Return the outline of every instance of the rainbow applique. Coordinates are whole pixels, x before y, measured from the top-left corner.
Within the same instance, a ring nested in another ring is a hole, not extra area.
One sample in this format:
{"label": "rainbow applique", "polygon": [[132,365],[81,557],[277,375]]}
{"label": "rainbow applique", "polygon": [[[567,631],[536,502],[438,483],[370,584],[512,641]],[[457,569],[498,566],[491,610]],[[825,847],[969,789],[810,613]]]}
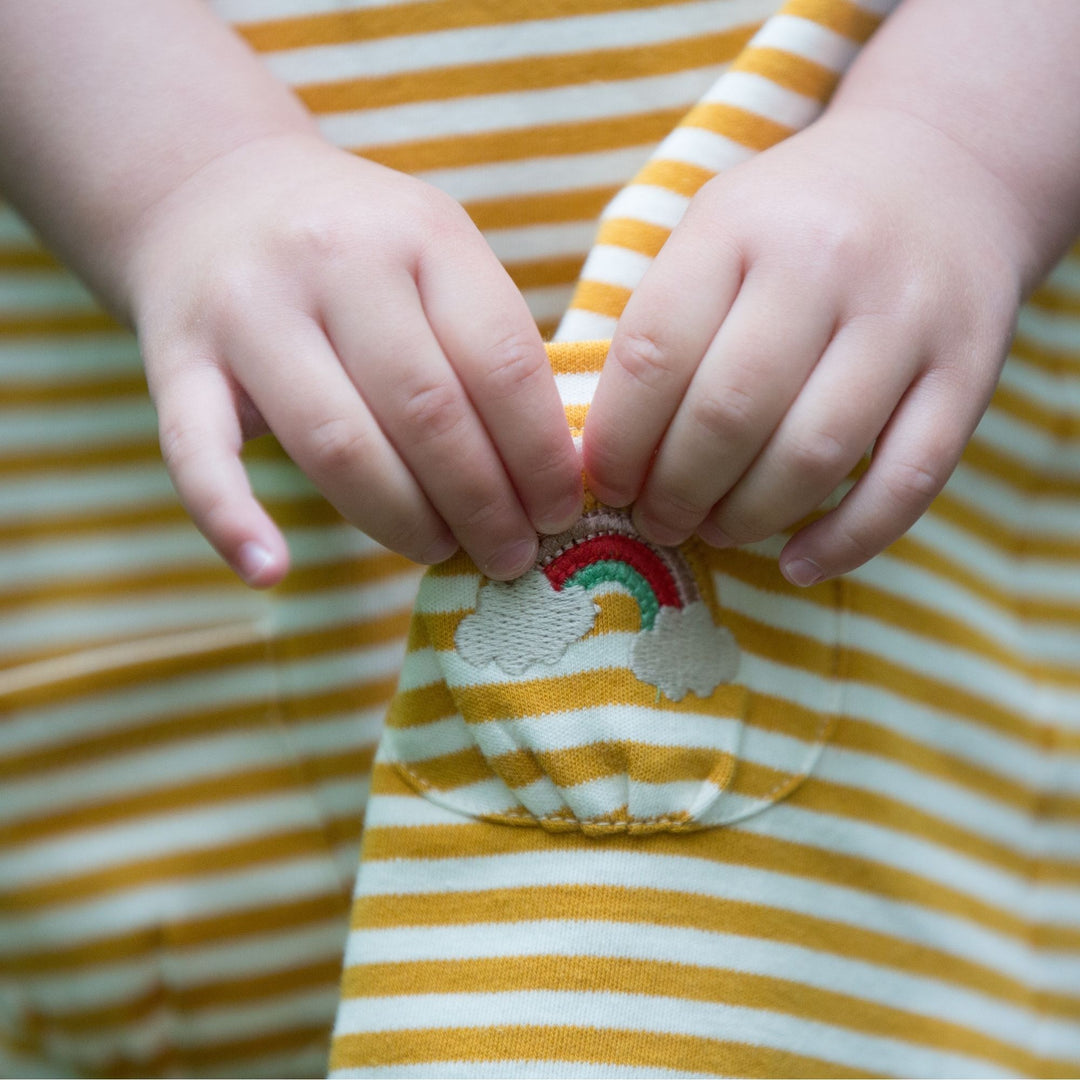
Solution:
{"label": "rainbow applique", "polygon": [[[690,691],[703,698],[734,677],[738,662],[738,647],[728,629],[716,625],[688,562],[678,549],[655,546],[638,536],[627,514],[601,509],[585,515],[570,531],[542,540],[536,567],[511,583],[487,582],[479,591],[476,611],[460,622],[454,640],[461,658],[477,666],[493,664],[509,675],[520,676],[541,665],[558,664],[573,644],[593,629],[599,608],[592,593],[617,586],[634,599],[640,616],[626,662],[636,677],[678,702]],[[611,635],[613,649],[618,636]]]}

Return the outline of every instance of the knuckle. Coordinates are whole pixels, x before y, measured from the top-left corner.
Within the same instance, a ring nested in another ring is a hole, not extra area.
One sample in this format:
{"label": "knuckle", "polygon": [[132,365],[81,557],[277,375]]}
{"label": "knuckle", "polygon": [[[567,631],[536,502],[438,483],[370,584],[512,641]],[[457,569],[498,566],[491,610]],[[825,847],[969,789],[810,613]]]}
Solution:
{"label": "knuckle", "polygon": [[921,505],[931,500],[940,492],[948,477],[948,470],[943,465],[925,461],[899,461],[892,464],[884,480],[887,489],[894,500],[903,506]]}
{"label": "knuckle", "polygon": [[183,473],[187,465],[204,451],[205,445],[202,434],[190,425],[178,419],[170,419],[161,421],[159,432],[159,443],[163,459],[171,474]]}
{"label": "knuckle", "polygon": [[418,560],[437,538],[437,530],[425,520],[421,523],[407,517],[401,517],[382,525],[376,538],[384,546],[395,552]]}
{"label": "knuckle", "polygon": [[465,415],[461,398],[456,389],[449,382],[438,381],[418,384],[406,389],[406,396],[401,409],[401,420],[414,439],[423,442],[451,432],[462,423]]}
{"label": "knuckle", "polygon": [[487,534],[495,531],[490,527],[507,508],[506,499],[497,496],[483,495],[470,500],[465,504],[467,508],[460,517],[455,520],[454,524],[462,529],[473,530],[483,528]]}
{"label": "knuckle", "polygon": [[833,435],[822,431],[812,431],[803,433],[792,440],[789,450],[795,469],[799,475],[809,479],[826,480],[835,478],[843,471],[848,462],[849,455],[843,443]]}
{"label": "knuckle", "polygon": [[491,399],[499,400],[514,396],[530,385],[547,366],[546,356],[537,338],[532,333],[514,332],[495,344],[490,351],[490,359],[487,369],[488,395]]}
{"label": "knuckle", "polygon": [[655,337],[643,331],[631,331],[621,337],[612,349],[612,360],[638,384],[651,391],[660,390],[672,377],[676,370],[673,358]]}
{"label": "knuckle", "polygon": [[764,539],[771,534],[769,530],[763,530],[752,517],[741,511],[737,511],[733,507],[722,504],[712,520],[735,544],[748,544]]}
{"label": "knuckle", "polygon": [[368,446],[368,441],[362,430],[353,423],[341,418],[334,417],[319,422],[311,430],[308,436],[314,469],[321,475],[334,475],[355,465],[364,459]]}
{"label": "knuckle", "polygon": [[753,426],[755,417],[753,397],[745,392],[735,387],[725,385],[695,396],[690,404],[690,417],[693,423],[710,437],[728,440],[737,439],[747,434]]}
{"label": "knuckle", "polygon": [[668,487],[664,492],[663,496],[657,499],[651,512],[651,515],[675,528],[694,528],[701,522],[713,505],[713,500],[702,501],[685,492]]}

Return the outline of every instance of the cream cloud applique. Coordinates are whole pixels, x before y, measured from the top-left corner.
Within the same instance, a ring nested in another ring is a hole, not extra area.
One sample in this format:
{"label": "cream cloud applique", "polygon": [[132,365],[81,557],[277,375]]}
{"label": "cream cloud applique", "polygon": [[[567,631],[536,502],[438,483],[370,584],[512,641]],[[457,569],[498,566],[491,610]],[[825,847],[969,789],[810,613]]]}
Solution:
{"label": "cream cloud applique", "polygon": [[585,516],[571,531],[542,541],[537,567],[512,583],[488,582],[480,589],[477,610],[460,623],[454,640],[461,658],[479,667],[491,662],[509,675],[521,675],[537,665],[557,663],[570,645],[592,630],[599,609],[591,594],[615,583],[636,601],[640,623],[631,648],[630,666],[635,676],[677,702],[690,691],[704,699],[735,676],[740,651],[730,631],[715,624],[687,562],[677,549],[653,546],[637,535],[627,515],[599,509]]}

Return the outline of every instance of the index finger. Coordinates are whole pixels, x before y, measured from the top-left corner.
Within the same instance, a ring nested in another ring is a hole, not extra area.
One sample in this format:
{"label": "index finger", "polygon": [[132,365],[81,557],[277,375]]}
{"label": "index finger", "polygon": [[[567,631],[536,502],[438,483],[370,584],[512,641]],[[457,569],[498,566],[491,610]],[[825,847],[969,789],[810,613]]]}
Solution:
{"label": "index finger", "polygon": [[444,245],[426,255],[416,279],[425,313],[435,335],[484,426],[533,526],[541,533],[557,533],[572,525],[582,508],[581,467],[540,334],[522,295],[478,232],[464,246]]}
{"label": "index finger", "polygon": [[691,381],[697,367],[726,316],[740,288],[744,260],[735,245],[723,239],[715,222],[702,223],[693,203],[684,219],[671,235],[633,293],[617,325],[610,350],[587,417],[583,442],[585,467],[591,487],[602,500],[616,506],[629,505],[640,492],[654,454]]}

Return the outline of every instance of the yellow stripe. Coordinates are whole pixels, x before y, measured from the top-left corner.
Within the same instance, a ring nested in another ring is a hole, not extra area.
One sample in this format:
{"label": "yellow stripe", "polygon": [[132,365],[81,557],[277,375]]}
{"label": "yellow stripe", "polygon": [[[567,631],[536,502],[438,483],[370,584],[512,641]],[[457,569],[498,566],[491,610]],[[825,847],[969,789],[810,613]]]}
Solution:
{"label": "yellow stripe", "polygon": [[782,9],[783,14],[810,20],[858,43],[864,43],[881,23],[881,17],[844,0],[787,0]]}
{"label": "yellow stripe", "polygon": [[606,218],[602,223],[597,242],[604,244],[623,247],[654,259],[670,235],[670,230],[665,227],[622,217]]}
{"label": "yellow stripe", "polygon": [[317,960],[288,969],[204,982],[192,987],[160,984],[136,996],[118,1003],[69,1010],[50,1007],[48,1015],[49,1028],[72,1039],[87,1035],[118,1037],[120,1032],[108,1032],[108,1028],[126,1027],[135,1028],[152,1020],[155,1013],[175,1009],[191,1015],[215,1009],[229,1010],[241,1003],[248,1006],[269,1002],[276,998],[321,991],[328,994],[337,986],[341,966],[340,959],[336,956],[328,960]]}
{"label": "yellow stripe", "polygon": [[772,47],[747,47],[732,64],[732,70],[757,74],[786,89],[823,103],[830,98],[839,80],[839,73],[800,55]]}
{"label": "yellow stripe", "polygon": [[411,894],[395,896],[357,896],[350,921],[356,931],[425,926],[460,926],[535,921],[564,921],[633,924],[690,928],[790,944],[946,982],[987,994],[1022,1008],[1038,1007],[1064,1019],[1080,1019],[1080,995],[1044,994],[985,965],[924,945],[833,920],[827,920],[779,907],[663,889],[588,885],[554,885],[454,893],[452,904],[445,894]]}
{"label": "yellow stripe", "polygon": [[[326,859],[328,822],[319,828],[303,828],[267,833],[257,837],[218,846],[181,851],[128,863],[118,863],[76,875],[56,876],[42,882],[0,892],[0,905],[11,914],[29,915],[49,906],[70,904],[99,899],[132,889],[179,880],[196,880],[205,875],[237,872],[246,868],[303,858]],[[349,817],[342,822],[344,832],[359,836],[360,822]]]}
{"label": "yellow stripe", "polygon": [[583,279],[576,289],[572,302],[572,308],[589,311],[615,319],[619,318],[629,300],[631,291],[624,287],[591,280]]}
{"label": "yellow stripe", "polygon": [[[271,935],[340,920],[349,907],[342,893],[338,892],[297,900],[284,901],[260,908],[249,908],[192,920],[177,919],[169,924],[169,947],[176,952],[201,950],[254,937]],[[123,963],[156,961],[160,953],[161,933],[158,927],[148,927],[109,937],[98,937],[71,945],[54,945],[40,951],[25,952],[4,957],[4,971],[13,978],[28,979],[37,976],[54,976],[68,972],[75,978],[82,971]]]}
{"label": "yellow stripe", "polygon": [[618,72],[622,80],[645,76],[654,77],[701,68],[713,68],[734,58],[753,34],[754,26],[744,26],[672,41],[619,48],[585,50],[551,56],[536,56],[403,72],[390,75],[344,79],[299,87],[297,94],[306,107],[316,114],[367,110],[428,101],[440,101],[510,92],[517,93],[610,81],[612,72]]}
{"label": "yellow stripe", "polygon": [[72,312],[54,311],[40,314],[0,315],[0,337],[28,337],[44,335],[72,336],[106,332],[112,334],[124,328],[104,311],[91,310]]}
{"label": "yellow stripe", "polygon": [[482,230],[505,229],[582,221],[593,222],[618,189],[614,187],[600,187],[534,195],[470,201],[463,204],[476,226]]}
{"label": "yellow stripe", "polygon": [[58,375],[41,381],[0,381],[0,407],[51,406],[82,405],[91,406],[105,400],[112,402],[125,398],[145,402],[147,390],[145,375],[139,370],[129,374],[111,375],[89,379],[84,374],[65,376]]}
{"label": "yellow stripe", "polygon": [[354,148],[367,159],[401,171],[414,172],[526,160],[537,157],[591,154],[637,146],[652,147],[668,134],[684,114],[685,108],[671,108],[600,119],[538,125],[526,128],[464,134],[381,145],[365,145]]}
{"label": "yellow stripe", "polygon": [[[73,759],[88,765],[97,760],[110,760],[125,753],[157,746],[164,747],[183,740],[199,740],[226,730],[237,731],[249,728],[265,728],[268,721],[267,702],[262,698],[264,687],[253,687],[253,701],[240,704],[214,704],[202,709],[123,730],[71,737],[62,744],[9,753],[0,758],[0,781],[24,780],[37,774],[70,767]],[[289,723],[316,722],[326,717],[374,708],[388,700],[394,691],[395,677],[325,690],[308,690],[300,698],[285,698],[279,706],[287,711]],[[55,782],[53,778],[42,776],[43,781]]]}
{"label": "yellow stripe", "polygon": [[[609,836],[603,841],[607,852],[624,850],[701,859],[721,865],[751,867],[852,889],[900,903],[908,902],[982,925],[1026,943],[1030,940],[1031,928],[1026,921],[984,899],[909,872],[863,858],[734,829],[721,829],[675,834],[660,833],[647,836]],[[495,828],[483,822],[447,826],[373,827],[365,831],[363,853],[364,861],[457,859],[544,851],[548,852],[594,850],[595,841],[578,833],[550,832],[537,828]],[[376,763],[372,776],[372,793],[417,795],[394,769]],[[1058,926],[1044,928],[1064,948],[1080,948],[1080,930]]]}
{"label": "yellow stripe", "polygon": [[[761,1010],[989,1060],[1028,1076],[1041,1073],[1043,1063],[1022,1048],[958,1024],[785,979],[736,970],[671,962],[609,957],[555,955],[359,964],[345,970],[342,988],[347,999],[433,993],[484,994],[530,991],[625,994],[694,1001]],[[1061,1060],[1047,1062],[1051,1070],[1065,1075],[1080,1062]]]}
{"label": "yellow stripe", "polygon": [[634,180],[635,184],[647,185],[660,187],[687,198],[693,197],[701,187],[716,175],[713,171],[681,161],[655,158],[640,170]]}
{"label": "yellow stripe", "polygon": [[864,1074],[824,1059],[741,1043],[624,1029],[601,1031],[595,1027],[561,1026],[484,1026],[468,1028],[410,1029],[338,1036],[334,1039],[330,1062],[330,1070],[444,1061],[458,1063],[476,1061],[565,1061],[571,1064],[582,1061],[666,1070],[675,1062],[692,1061],[696,1067],[716,1075],[754,1077],[858,1077]]}
{"label": "yellow stripe", "polygon": [[794,130],[746,109],[724,103],[706,102],[693,106],[682,123],[686,126],[702,128],[730,139],[753,150],[760,151],[767,149],[791,135]]}
{"label": "yellow stripe", "polygon": [[37,248],[0,248],[0,271],[43,271],[54,272],[61,269],[61,265],[55,257],[45,250]]}
{"label": "yellow stripe", "polygon": [[[429,0],[424,3],[403,3],[288,17],[239,25],[237,31],[258,51],[269,52],[366,41],[488,26],[508,26],[515,23],[624,12],[627,8],[627,0],[575,0],[571,8],[562,0],[503,0],[495,6],[476,0]],[[688,0],[634,0],[634,8],[658,8],[684,5]]]}
{"label": "yellow stripe", "polygon": [[370,770],[375,748],[371,745],[320,757],[304,758],[302,772],[298,770],[296,761],[175,784],[61,809],[52,809],[40,816],[22,819],[0,826],[0,845],[15,845],[55,838],[68,833],[96,829],[145,816],[155,816],[201,807],[207,807],[292,791],[308,790],[305,785],[344,779],[363,779]]}

